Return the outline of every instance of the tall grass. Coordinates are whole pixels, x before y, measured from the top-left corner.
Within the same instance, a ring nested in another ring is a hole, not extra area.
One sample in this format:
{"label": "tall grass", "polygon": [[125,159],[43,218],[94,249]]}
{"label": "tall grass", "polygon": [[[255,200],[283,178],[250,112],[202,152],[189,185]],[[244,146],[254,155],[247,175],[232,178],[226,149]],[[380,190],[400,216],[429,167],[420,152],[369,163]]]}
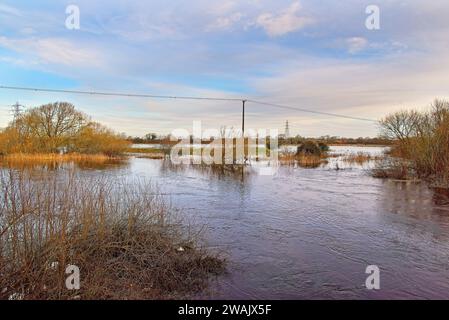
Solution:
{"label": "tall grass", "polygon": [[[32,176],[31,172],[24,170],[0,171],[0,298],[18,296],[28,299],[160,299],[185,297],[206,287],[210,276],[219,274],[224,271],[224,261],[200,246],[197,231],[173,212],[151,183],[143,181],[131,181],[101,177],[87,178],[73,171],[63,171],[49,175]],[[67,265],[77,265],[81,270],[81,289],[74,291],[68,290],[65,285],[66,276],[65,269]]]}

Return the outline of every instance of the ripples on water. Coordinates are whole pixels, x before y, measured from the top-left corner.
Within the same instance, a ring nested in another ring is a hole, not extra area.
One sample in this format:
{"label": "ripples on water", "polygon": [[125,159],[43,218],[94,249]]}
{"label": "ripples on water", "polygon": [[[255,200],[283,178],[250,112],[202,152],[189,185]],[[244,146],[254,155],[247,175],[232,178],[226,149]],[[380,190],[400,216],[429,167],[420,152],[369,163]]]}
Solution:
{"label": "ripples on water", "polygon": [[[88,175],[111,174],[150,178],[160,185],[162,191],[172,204],[208,227],[207,237],[208,245],[225,251],[229,257],[229,275],[220,278],[205,298],[270,299],[292,299],[449,298],[449,195],[442,192],[436,193],[422,184],[374,179],[367,172],[370,166],[341,165],[342,170],[333,170],[336,158],[327,165],[316,169],[281,167],[275,176],[262,176],[255,174],[241,174],[222,175],[192,168],[174,169],[158,160],[132,159],[125,165],[116,165],[113,170],[104,171],[100,168],[80,168]],[[369,265],[379,265],[381,272],[381,291],[368,291],[364,286],[366,277],[365,268]],[[356,152],[382,153],[382,148],[333,147],[333,152],[346,154]]]}

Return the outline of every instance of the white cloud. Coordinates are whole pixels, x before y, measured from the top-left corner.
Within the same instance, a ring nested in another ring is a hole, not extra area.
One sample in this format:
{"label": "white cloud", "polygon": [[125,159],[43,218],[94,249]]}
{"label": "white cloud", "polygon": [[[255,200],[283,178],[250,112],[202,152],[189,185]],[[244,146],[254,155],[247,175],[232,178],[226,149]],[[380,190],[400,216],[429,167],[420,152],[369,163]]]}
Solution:
{"label": "white cloud", "polygon": [[220,17],[216,19],[213,23],[206,27],[206,31],[224,30],[228,30],[243,18],[243,14],[239,12],[236,12],[226,17]]}
{"label": "white cloud", "polygon": [[262,27],[270,37],[275,37],[279,36],[302,29],[313,21],[311,18],[299,16],[298,14],[301,10],[301,5],[299,1],[295,2],[289,7],[281,12],[280,14],[274,15],[270,13],[265,13],[258,16],[256,20],[256,25]]}
{"label": "white cloud", "polygon": [[229,13],[232,10],[236,7],[236,2],[233,0],[223,0],[218,3],[214,3],[213,6],[209,7],[208,10],[209,14],[214,15],[221,15]]}
{"label": "white cloud", "polygon": [[18,16],[18,17],[22,16],[21,12],[15,8],[13,7],[2,4],[0,4],[0,13],[10,15]]}
{"label": "white cloud", "polygon": [[76,44],[64,39],[54,38],[32,38],[12,39],[5,37],[0,37],[0,46],[28,55],[32,55],[37,57],[39,63],[61,65],[75,67],[100,66],[103,60],[100,53],[90,48],[83,48]]}
{"label": "white cloud", "polygon": [[362,37],[350,37],[352,38],[347,38],[345,42],[346,42],[347,47],[350,54],[355,54],[359,52],[364,50],[368,45],[368,40]]}
{"label": "white cloud", "polygon": [[[363,61],[354,62],[349,60],[345,62],[334,59],[320,59],[317,65],[315,58],[302,57],[298,62],[286,65],[275,75],[261,79],[255,79],[253,83],[256,91],[263,93],[266,98],[277,103],[312,109],[318,111],[337,113],[366,118],[377,119],[393,111],[404,108],[416,108],[425,107],[436,97],[444,98],[448,97],[443,84],[449,81],[449,65],[447,61],[442,64],[441,59],[446,53],[439,56],[426,57],[420,54],[396,55],[383,59],[382,63]],[[308,128],[316,133],[329,131],[319,127],[314,127],[305,123],[304,128]],[[377,128],[373,127],[359,128],[368,135],[375,135]],[[343,128],[329,128],[335,132],[349,132]],[[357,125],[358,121],[344,120],[349,125]],[[288,115],[294,117],[293,113],[289,111]],[[336,119],[328,119],[329,124]]]}
{"label": "white cloud", "polygon": [[[0,45],[16,52],[0,57],[0,62],[51,73],[74,80],[85,90],[122,91],[185,95],[226,96],[234,89],[237,96],[247,96],[283,104],[362,117],[377,118],[397,107],[412,107],[424,105],[437,96],[447,95],[445,84],[449,81],[448,44],[449,21],[445,15],[449,7],[448,0],[437,0],[427,3],[417,0],[410,0],[405,4],[387,0],[379,0],[382,8],[382,32],[370,32],[363,27],[365,16],[359,0],[348,0],[343,3],[330,0],[299,2],[295,0],[249,0],[245,1],[227,0],[163,1],[111,0],[111,5],[105,6],[103,1],[78,0],[83,10],[83,31],[69,33],[64,28],[64,11],[59,12],[58,6],[44,9],[40,4],[21,5],[21,11],[0,5],[0,41]],[[80,100],[79,106],[91,105],[91,109],[85,111],[95,116],[115,116],[114,128],[138,135],[153,126],[159,130],[187,124],[192,119],[202,119],[211,125],[239,123],[239,113],[228,103],[170,101],[166,102],[152,101],[142,107],[142,100],[122,99],[123,110],[108,108],[119,103],[116,98],[68,97]],[[248,119],[258,126],[284,125],[286,119],[301,122],[300,134],[376,135],[376,129],[359,128],[357,122],[334,124],[337,120],[273,108],[249,107]],[[276,41],[260,38],[261,31],[273,38],[305,29],[295,41]],[[160,117],[145,113],[145,117],[139,114],[131,121],[125,121],[129,116],[127,105],[146,112],[158,112]],[[144,81],[159,81],[163,84],[143,85]],[[140,125],[134,125],[139,117],[146,120]],[[170,123],[159,123],[164,116]],[[13,14],[23,14],[20,20]],[[103,103],[104,109],[95,109]]]}

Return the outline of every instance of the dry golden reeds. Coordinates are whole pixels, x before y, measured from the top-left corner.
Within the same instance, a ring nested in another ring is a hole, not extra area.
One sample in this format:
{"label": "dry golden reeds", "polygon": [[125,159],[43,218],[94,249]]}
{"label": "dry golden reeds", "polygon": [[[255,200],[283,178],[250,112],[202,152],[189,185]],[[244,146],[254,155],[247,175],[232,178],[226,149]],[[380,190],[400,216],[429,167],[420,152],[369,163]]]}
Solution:
{"label": "dry golden reeds", "polygon": [[320,155],[312,155],[300,153],[300,154],[287,153],[279,155],[279,163],[282,165],[297,165],[301,167],[308,168],[316,168],[328,162],[326,159],[328,157],[324,154]]}

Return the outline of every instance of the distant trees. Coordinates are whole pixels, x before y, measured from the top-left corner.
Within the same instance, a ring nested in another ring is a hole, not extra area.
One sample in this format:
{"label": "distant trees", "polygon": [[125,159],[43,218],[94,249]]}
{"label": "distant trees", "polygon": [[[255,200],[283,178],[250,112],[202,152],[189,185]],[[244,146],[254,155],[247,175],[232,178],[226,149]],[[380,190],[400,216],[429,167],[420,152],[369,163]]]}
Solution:
{"label": "distant trees", "polygon": [[157,134],[155,133],[149,133],[145,135],[145,140],[148,142],[152,141],[157,139]]}
{"label": "distant trees", "polygon": [[323,136],[316,138],[307,138],[303,137],[299,136],[286,138],[284,137],[279,137],[279,142],[278,142],[280,146],[285,145],[300,145],[306,141],[310,140],[330,145],[350,145],[354,144],[369,145],[384,145],[391,144],[391,139],[384,137],[372,137],[374,138],[369,137],[349,138],[333,136]]}
{"label": "distant trees", "polygon": [[53,153],[64,150],[71,152],[94,153],[104,153],[110,155],[117,154],[123,151],[129,145],[123,137],[104,127],[97,123],[92,122],[86,114],[76,110],[74,105],[66,102],[56,102],[27,110],[13,121],[4,131],[0,133],[0,153],[4,154],[9,153]]}
{"label": "distant trees", "polygon": [[140,144],[150,143],[156,141],[157,141],[163,137],[157,137],[159,136],[155,133],[149,133],[142,137],[133,137],[131,136],[127,138],[127,140],[133,142],[131,143]]}

